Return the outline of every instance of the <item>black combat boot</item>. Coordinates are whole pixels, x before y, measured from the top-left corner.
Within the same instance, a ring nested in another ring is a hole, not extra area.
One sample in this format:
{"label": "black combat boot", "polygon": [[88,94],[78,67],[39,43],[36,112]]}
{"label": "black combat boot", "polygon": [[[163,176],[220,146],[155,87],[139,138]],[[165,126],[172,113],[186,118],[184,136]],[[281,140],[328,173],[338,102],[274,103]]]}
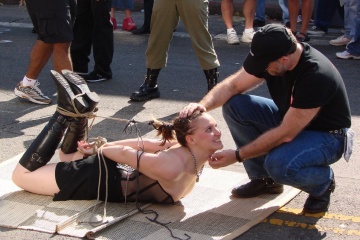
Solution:
{"label": "black combat boot", "polygon": [[303,210],[303,212],[310,213],[316,213],[327,212],[330,204],[330,199],[331,195],[334,191],[336,186],[335,181],[334,175],[328,188],[321,196],[317,196],[309,195],[305,203]]}
{"label": "black combat boot", "polygon": [[63,136],[64,132],[68,126],[67,120],[60,113],[56,112],[55,113],[41,132],[32,143],[21,158],[19,162],[22,166],[30,171],[34,171],[39,168],[47,164],[53,156]]}
{"label": "black combat boot", "polygon": [[157,98],[160,97],[160,92],[158,91],[157,80],[159,73],[161,69],[149,69],[148,67],[146,77],[144,83],[140,86],[139,90],[131,94],[130,99],[134,101],[145,101],[153,98]]}
{"label": "black combat boot", "polygon": [[204,71],[207,80],[208,86],[208,91],[210,91],[217,83],[217,81],[219,77],[219,71],[218,73],[217,68],[213,68],[215,69],[205,70]]}
{"label": "black combat boot", "polygon": [[245,184],[233,189],[231,193],[234,197],[241,198],[248,198],[257,197],[258,195],[265,194],[280,194],[284,191],[283,185],[277,183],[271,178],[266,178],[262,179],[256,179],[252,180],[246,184]]}

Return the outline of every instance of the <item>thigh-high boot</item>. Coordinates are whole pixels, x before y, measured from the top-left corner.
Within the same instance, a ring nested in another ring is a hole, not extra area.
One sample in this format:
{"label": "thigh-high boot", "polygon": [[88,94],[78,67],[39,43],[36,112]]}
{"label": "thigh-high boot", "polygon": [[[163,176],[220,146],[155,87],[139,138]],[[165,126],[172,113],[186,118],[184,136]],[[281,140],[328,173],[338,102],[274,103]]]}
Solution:
{"label": "thigh-high boot", "polygon": [[39,168],[47,164],[50,160],[54,154],[63,136],[64,132],[68,126],[66,118],[56,111],[48,123],[32,143],[21,158],[19,162],[21,165],[30,171],[34,171]]}

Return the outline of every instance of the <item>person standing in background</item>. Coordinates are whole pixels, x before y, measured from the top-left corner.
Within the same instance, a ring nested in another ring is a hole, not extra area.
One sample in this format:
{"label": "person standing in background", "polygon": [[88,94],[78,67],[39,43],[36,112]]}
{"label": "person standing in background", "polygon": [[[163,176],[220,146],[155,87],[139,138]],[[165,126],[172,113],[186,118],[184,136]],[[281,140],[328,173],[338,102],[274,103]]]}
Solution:
{"label": "person standing in background", "polygon": [[[234,11],[233,8],[233,0],[222,0],[221,3],[221,10],[225,25],[227,29],[227,40],[228,44],[233,45],[240,44],[239,39],[235,30],[234,31],[232,20]],[[241,41],[245,43],[250,43],[255,32],[253,28],[253,23],[255,15],[256,7],[256,0],[244,0],[243,10],[243,14],[245,19],[245,28],[241,38]]]}
{"label": "person standing in background", "polygon": [[[51,56],[52,58],[53,65],[56,71],[60,71],[64,69],[72,70],[72,66],[71,59],[69,55],[69,50],[70,44],[73,39],[73,28],[76,12],[76,0],[27,0],[27,9],[35,30],[38,36],[30,54],[30,62],[26,73],[22,81],[18,83],[14,91],[15,95],[21,98],[27,99],[28,101],[39,104],[50,104],[51,100],[49,97],[43,94],[39,87],[38,77],[43,68]],[[52,10],[56,8],[56,12]]]}
{"label": "person standing in background", "polygon": [[309,35],[314,35],[321,36],[327,33],[332,20],[333,19],[337,9],[342,18],[344,18],[344,9],[342,5],[341,7],[339,0],[318,0],[316,11],[316,14],[314,22],[314,26],[308,31]]}
{"label": "person standing in background", "polygon": [[283,24],[288,28],[290,28],[289,11],[288,8],[288,0],[279,0],[278,2],[280,7],[282,10],[282,16]]}
{"label": "person standing in background", "polygon": [[265,12],[266,6],[266,0],[257,0],[256,3],[256,9],[255,16],[253,24],[253,27],[261,27],[265,25],[266,23],[266,17]]}
{"label": "person standing in background", "polygon": [[348,44],[354,36],[355,35],[356,19],[359,13],[356,4],[356,0],[344,0],[342,1],[344,8],[344,30],[345,30],[344,34],[335,39],[331,40],[330,41],[329,43],[334,46],[343,46]]}
{"label": "person standing in background", "polygon": [[113,25],[113,30],[117,29],[117,23],[115,13],[117,8],[118,9],[124,9],[125,16],[124,17],[122,27],[123,30],[128,31],[136,30],[136,25],[133,20],[131,16],[131,9],[132,11],[134,7],[133,2],[133,0],[112,0],[111,12],[110,13],[111,21]]}
{"label": "person standing in background", "polygon": [[[149,37],[146,53],[146,75],[144,83],[140,86],[139,90],[132,93],[130,99],[134,101],[146,101],[150,99],[160,97],[160,93],[158,89],[157,80],[160,70],[166,66],[168,51],[173,36],[173,32],[178,25],[180,18],[190,37],[191,43],[198,58],[206,77],[208,90],[214,87],[217,83],[219,74],[217,69],[220,65],[218,58],[213,45],[212,38],[208,30],[208,1],[200,0],[155,0],[154,3],[151,24],[151,33]],[[175,77],[179,77],[178,72]]]}
{"label": "person standing in background", "polygon": [[310,38],[307,33],[309,24],[310,22],[313,11],[313,0],[302,0],[301,15],[301,20],[302,18],[300,32],[297,32],[297,21],[299,10],[299,1],[301,0],[288,0],[288,5],[290,20],[290,26],[292,31],[296,37],[298,41],[302,42],[306,42],[310,41]]}
{"label": "person standing in background", "polygon": [[350,0],[355,4],[356,8],[356,18],[354,22],[355,26],[354,30],[353,39],[346,46],[346,50],[342,52],[337,52],[336,55],[338,58],[345,59],[353,59],[360,60],[360,0]]}
{"label": "person standing in background", "polygon": [[137,35],[145,34],[149,34],[150,32],[150,27],[152,12],[153,7],[154,3],[154,0],[144,0],[144,21],[142,27],[139,28],[130,32]]}
{"label": "person standing in background", "polygon": [[[71,45],[71,56],[74,71],[80,75],[88,82],[98,82],[108,80],[112,78],[112,71],[110,66],[112,62],[114,49],[113,26],[110,20],[111,0],[104,0],[100,1],[94,0],[77,0],[77,13],[74,28],[74,39]],[[88,64],[90,60],[89,58],[92,49],[94,60],[95,63],[94,70],[88,73]]]}

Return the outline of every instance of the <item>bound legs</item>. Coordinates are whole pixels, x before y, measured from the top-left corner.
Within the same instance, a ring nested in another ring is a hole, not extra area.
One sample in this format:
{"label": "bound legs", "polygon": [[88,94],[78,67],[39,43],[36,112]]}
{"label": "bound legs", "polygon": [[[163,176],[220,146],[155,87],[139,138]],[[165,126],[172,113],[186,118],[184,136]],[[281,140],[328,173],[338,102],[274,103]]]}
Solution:
{"label": "bound legs", "polygon": [[[57,87],[58,104],[58,108],[48,123],[23,155],[13,173],[13,181],[20,187],[28,191],[35,193],[49,195],[53,195],[59,191],[55,178],[55,168],[56,164],[52,164],[46,165],[54,155],[55,151],[63,136],[66,129],[69,127],[66,139],[68,139],[66,144],[63,144],[65,149],[69,152],[76,151],[76,144],[79,139],[84,137],[83,131],[86,126],[85,121],[83,116],[94,111],[95,107],[98,102],[98,98],[96,94],[91,92],[83,86],[81,89],[78,83],[74,81],[72,73],[68,73],[67,79],[55,71],[50,72]],[[76,96],[74,93],[82,92]],[[76,118],[77,114],[81,118]]]}

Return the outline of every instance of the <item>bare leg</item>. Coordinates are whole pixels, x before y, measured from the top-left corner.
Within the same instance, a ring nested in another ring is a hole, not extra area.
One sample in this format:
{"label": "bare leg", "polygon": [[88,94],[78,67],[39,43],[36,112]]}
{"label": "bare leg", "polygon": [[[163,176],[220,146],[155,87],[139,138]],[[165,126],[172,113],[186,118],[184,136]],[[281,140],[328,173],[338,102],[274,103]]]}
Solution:
{"label": "bare leg", "polygon": [[13,173],[12,178],[13,182],[18,186],[23,189],[30,192],[43,195],[53,196],[60,191],[55,180],[55,170],[56,164],[49,164],[42,167],[32,172],[31,172],[18,163]]}
{"label": "bare leg", "polygon": [[292,32],[297,32],[297,27],[296,29],[297,23],[297,19],[299,11],[299,0],[288,0],[288,7],[289,13],[290,25]]}
{"label": "bare leg", "polygon": [[125,9],[125,12],[124,10],[125,14],[124,18],[132,17],[131,16],[131,10],[127,9]]}
{"label": "bare leg", "polygon": [[62,72],[60,71],[66,69],[72,71],[72,64],[70,56],[70,43],[54,43],[53,46],[53,55],[52,53],[53,63],[54,67],[57,72]]}
{"label": "bare leg", "polygon": [[253,23],[255,15],[256,7],[256,0],[245,0],[245,2],[243,8],[243,12],[245,19],[245,29],[248,29],[253,28]]}
{"label": "bare leg", "polygon": [[59,158],[61,162],[69,162],[81,159],[83,158],[83,155],[79,152],[78,151],[76,152],[67,154],[63,152],[60,149],[59,154]]}
{"label": "bare leg", "polygon": [[53,49],[53,45],[51,44],[46,43],[40,40],[37,40],[34,45],[31,52],[30,57],[30,61],[28,69],[26,73],[26,76],[31,79],[37,79],[41,71],[49,59],[52,53]]}
{"label": "bare leg", "polygon": [[313,0],[302,0],[302,23],[300,32],[307,34],[307,32],[310,20],[312,15],[313,9]]}
{"label": "bare leg", "polygon": [[232,20],[233,18],[233,0],[222,0],[221,3],[221,10],[223,19],[227,29],[229,29],[233,28]]}
{"label": "bare leg", "polygon": [[110,15],[111,18],[115,18],[115,8],[111,8]]}

